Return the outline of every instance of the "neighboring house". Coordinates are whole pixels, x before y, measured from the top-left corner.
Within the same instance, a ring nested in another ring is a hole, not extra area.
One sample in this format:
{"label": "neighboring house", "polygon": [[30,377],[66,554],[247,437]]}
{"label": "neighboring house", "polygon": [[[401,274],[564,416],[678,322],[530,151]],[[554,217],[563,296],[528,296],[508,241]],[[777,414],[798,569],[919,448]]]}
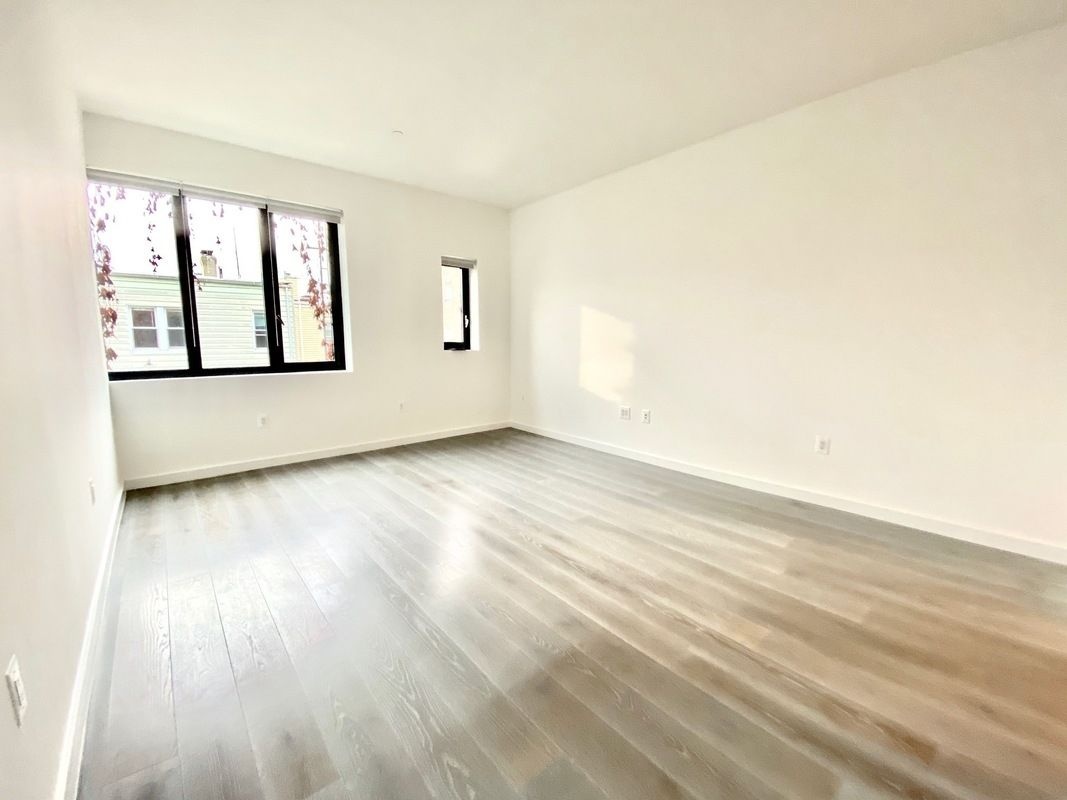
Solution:
{"label": "neighboring house", "polygon": [[[110,366],[115,371],[184,368],[187,362],[179,280],[174,276],[147,274],[113,273],[112,278],[116,290],[118,319],[115,328],[115,337],[108,343],[118,356]],[[202,277],[195,295],[204,368],[263,366],[269,364],[262,284],[245,281]],[[298,279],[286,276],[279,284],[283,347],[286,361],[321,361],[325,359],[324,336],[305,297],[297,296]],[[328,326],[326,339],[332,339],[332,332]]]}

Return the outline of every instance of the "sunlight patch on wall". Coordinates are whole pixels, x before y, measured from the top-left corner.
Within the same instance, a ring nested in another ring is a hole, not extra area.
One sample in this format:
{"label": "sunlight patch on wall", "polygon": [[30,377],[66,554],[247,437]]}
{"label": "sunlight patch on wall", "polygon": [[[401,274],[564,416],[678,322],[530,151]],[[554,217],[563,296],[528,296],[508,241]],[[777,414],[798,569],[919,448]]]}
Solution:
{"label": "sunlight patch on wall", "polygon": [[600,398],[613,403],[620,402],[631,385],[634,372],[634,359],[632,351],[634,336],[632,323],[625,322],[598,310],[583,305],[580,318],[579,383],[581,388]]}

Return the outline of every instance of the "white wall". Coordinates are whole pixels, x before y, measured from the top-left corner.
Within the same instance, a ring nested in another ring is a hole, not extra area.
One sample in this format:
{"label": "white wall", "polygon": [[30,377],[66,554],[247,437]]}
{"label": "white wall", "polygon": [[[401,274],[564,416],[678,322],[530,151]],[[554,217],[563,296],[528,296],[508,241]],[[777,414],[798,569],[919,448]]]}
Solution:
{"label": "white wall", "polygon": [[[0,171],[4,175],[0,197],[0,252],[3,256],[5,299],[0,321],[0,464],[0,549],[0,672],[14,653],[19,657],[29,700],[24,727],[17,729],[4,686],[0,706],[0,798],[19,800],[50,798],[67,745],[65,734],[93,590],[104,557],[120,488],[116,469],[100,338],[93,334],[98,319],[85,222],[84,180],[78,116],[74,96],[57,61],[62,51],[51,39],[45,4],[31,0],[1,0],[0,11],[0,109]],[[92,505],[87,480],[95,479],[97,499]]]}
{"label": "white wall", "polygon": [[[120,465],[129,482],[156,476],[170,477],[216,465],[236,465],[311,451],[330,451],[369,442],[504,422],[509,416],[508,214],[500,209],[222,143],[89,114],[84,118],[86,163],[94,167],[177,180],[239,192],[342,209],[345,213],[342,248],[347,254],[347,314],[349,372],[143,381],[112,383],[111,392]],[[478,259],[480,350],[466,353],[442,350],[440,259],[443,254]],[[255,419],[260,412],[270,415],[268,427],[258,430]]]}
{"label": "white wall", "polygon": [[[1053,557],[1067,540],[1067,27],[1059,27],[975,51],[828,98],[521,208],[512,219],[512,416],[518,423],[681,462],[741,482],[901,520]],[[816,433],[833,437],[830,457],[813,455]],[[634,422],[617,421],[619,402],[634,406]],[[653,409],[652,425],[637,422],[640,408]]]}

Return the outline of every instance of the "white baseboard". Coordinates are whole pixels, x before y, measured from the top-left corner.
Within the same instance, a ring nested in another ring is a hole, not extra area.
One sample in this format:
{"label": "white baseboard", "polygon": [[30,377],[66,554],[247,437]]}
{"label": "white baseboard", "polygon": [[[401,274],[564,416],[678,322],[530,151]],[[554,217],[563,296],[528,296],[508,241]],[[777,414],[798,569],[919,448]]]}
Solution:
{"label": "white baseboard", "polygon": [[512,421],[510,427],[679,472],[765,493],[848,512],[866,517],[1059,564],[1067,564],[1067,548],[1027,539],[1009,533],[984,530],[949,521],[827,494],[813,490],[767,481],[623,447],[584,437]]}
{"label": "white baseboard", "polygon": [[339,446],[321,450],[305,451],[242,461],[232,462],[127,479],[124,486],[128,490],[158,486],[231,474],[252,470],[389,448],[510,427],[509,422],[498,422],[422,433],[392,438]]}
{"label": "white baseboard", "polygon": [[91,672],[95,668],[99,636],[106,608],[106,598],[126,495],[125,490],[120,490],[110,518],[103,556],[97,572],[86,620],[64,734],[54,793],[54,800],[72,800],[76,797],[92,686]]}

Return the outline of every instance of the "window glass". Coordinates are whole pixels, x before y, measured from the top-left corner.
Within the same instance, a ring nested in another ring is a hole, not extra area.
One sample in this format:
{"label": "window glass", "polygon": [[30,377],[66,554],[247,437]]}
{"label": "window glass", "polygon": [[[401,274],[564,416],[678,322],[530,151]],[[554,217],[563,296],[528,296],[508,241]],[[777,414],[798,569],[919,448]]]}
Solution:
{"label": "window glass", "polygon": [[183,339],[171,341],[171,347],[163,346],[156,312],[159,307],[182,307],[173,216],[173,197],[164,193],[90,181],[88,185],[88,205],[92,254],[95,267],[97,296],[108,370],[116,371],[182,369],[189,367]]}
{"label": "window glass", "polygon": [[182,313],[180,309],[166,309],[166,314],[168,333],[168,347],[185,347],[185,333]]}
{"label": "window glass", "polygon": [[142,309],[138,308],[132,308],[132,325],[136,328],[150,328],[154,330],[156,325],[155,318],[155,308]]}
{"label": "window glass", "polygon": [[467,314],[464,304],[464,285],[465,269],[458,267],[442,266],[443,337],[446,346],[451,345],[463,346],[466,340],[467,324]]}
{"label": "window glass", "polygon": [[256,207],[197,198],[185,198],[194,281],[197,327],[202,364],[205,369],[231,367],[269,366],[269,353],[247,334],[250,314],[258,313],[265,316],[263,277],[263,246],[260,233],[260,210]]}
{"label": "window glass", "polygon": [[272,213],[271,220],[273,227],[278,276],[279,306],[282,323],[282,341],[285,363],[335,361],[333,332],[331,275],[332,267],[328,238],[328,223],[319,219]]}

